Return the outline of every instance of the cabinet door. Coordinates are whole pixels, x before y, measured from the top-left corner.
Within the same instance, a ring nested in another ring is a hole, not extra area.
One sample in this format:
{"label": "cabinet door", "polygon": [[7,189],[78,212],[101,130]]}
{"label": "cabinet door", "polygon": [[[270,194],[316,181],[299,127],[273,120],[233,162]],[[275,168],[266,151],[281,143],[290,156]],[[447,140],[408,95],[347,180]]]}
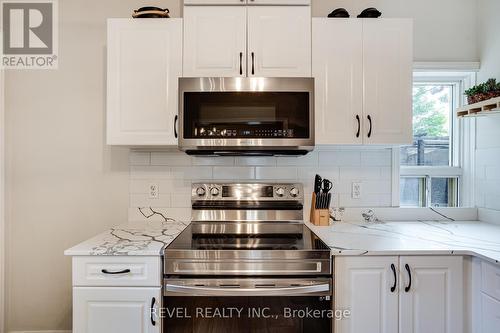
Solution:
{"label": "cabinet door", "polygon": [[309,5],[311,4],[311,0],[247,0],[248,4],[251,5]]}
{"label": "cabinet door", "polygon": [[365,124],[364,133],[365,143],[380,144],[410,144],[412,139],[412,75],[413,53],[413,36],[412,21],[408,19],[363,19],[363,56],[364,78],[364,108]]}
{"label": "cabinet door", "polygon": [[177,145],[177,139],[174,134],[174,119],[177,113],[177,93],[178,79],[181,75],[182,67],[182,22],[179,18],[166,20],[160,19],[137,20],[133,19],[110,19],[108,23],[108,52],[107,121],[107,143],[111,145]]}
{"label": "cabinet door", "polygon": [[73,333],[161,333],[161,321],[155,314],[161,306],[161,288],[90,287],[73,287]]}
{"label": "cabinet door", "polygon": [[184,5],[246,5],[247,1],[248,0],[184,0]]}
{"label": "cabinet door", "polygon": [[312,70],[315,81],[315,94],[316,144],[363,144],[362,126],[363,118],[363,96],[362,87],[363,83],[362,58],[362,21],[347,19],[334,19],[314,18],[312,26]]}
{"label": "cabinet door", "polygon": [[395,274],[391,268],[392,264],[397,274],[398,257],[335,257],[335,293],[336,309],[348,309],[352,313],[350,318],[335,321],[335,333],[398,333],[398,293],[397,286],[392,292],[391,289],[397,282]]}
{"label": "cabinet door", "polygon": [[500,326],[500,301],[498,301],[488,295],[484,293],[481,293],[481,297],[482,319],[481,321],[482,325],[482,333],[498,333]]}
{"label": "cabinet door", "polygon": [[[444,257],[425,256],[427,257],[400,257],[400,268],[402,276],[400,287],[400,332],[411,333],[463,333],[463,286],[463,257],[448,256]],[[408,265],[410,272],[409,274],[405,265]],[[405,290],[409,285],[409,291]],[[411,286],[410,285],[410,274],[411,276]]]}
{"label": "cabinet door", "polygon": [[309,6],[254,6],[248,8],[248,76],[277,77],[311,77],[311,14]]}
{"label": "cabinet door", "polygon": [[185,6],[184,11],[184,52],[183,73],[185,77],[233,77],[246,75],[246,7],[232,6]]}

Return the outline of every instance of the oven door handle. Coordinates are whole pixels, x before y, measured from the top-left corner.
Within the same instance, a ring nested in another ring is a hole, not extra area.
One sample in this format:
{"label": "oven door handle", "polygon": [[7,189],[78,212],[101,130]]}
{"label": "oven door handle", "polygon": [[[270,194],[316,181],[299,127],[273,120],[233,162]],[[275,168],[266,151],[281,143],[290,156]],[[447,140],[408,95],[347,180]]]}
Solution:
{"label": "oven door handle", "polygon": [[319,295],[330,295],[330,284],[326,283],[322,284],[303,286],[296,286],[273,288],[275,287],[263,288],[250,288],[228,287],[212,287],[200,286],[184,285],[167,283],[165,287],[165,294],[168,295],[173,293],[178,294],[185,294],[191,296],[197,295],[198,296],[291,296],[306,295],[310,294]]}

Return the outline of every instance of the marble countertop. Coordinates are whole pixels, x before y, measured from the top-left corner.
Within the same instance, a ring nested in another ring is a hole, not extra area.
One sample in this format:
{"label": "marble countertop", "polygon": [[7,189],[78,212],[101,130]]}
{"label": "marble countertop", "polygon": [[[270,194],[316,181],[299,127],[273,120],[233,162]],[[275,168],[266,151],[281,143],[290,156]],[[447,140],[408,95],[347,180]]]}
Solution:
{"label": "marble countertop", "polygon": [[500,226],[493,224],[476,221],[432,221],[398,222],[349,222],[341,221],[330,226],[320,227],[307,223],[305,224],[332,249],[333,255],[467,255],[476,256],[494,263],[500,263]]}
{"label": "marble countertop", "polygon": [[162,254],[162,250],[167,246],[185,229],[189,222],[185,222],[168,220],[160,222],[143,222],[114,227],[65,251],[64,254],[70,256],[91,256],[96,255],[123,256],[127,255],[144,256],[157,256]]}

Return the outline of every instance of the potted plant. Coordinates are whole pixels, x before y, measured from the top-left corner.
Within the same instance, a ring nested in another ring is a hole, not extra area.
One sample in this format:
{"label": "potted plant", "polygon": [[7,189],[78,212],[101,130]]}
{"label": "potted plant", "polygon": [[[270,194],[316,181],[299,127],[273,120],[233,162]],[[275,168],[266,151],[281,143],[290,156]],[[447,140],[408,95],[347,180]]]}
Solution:
{"label": "potted plant", "polygon": [[477,85],[465,91],[465,95],[467,96],[469,104],[473,104],[496,97],[500,97],[500,83],[497,83],[495,78],[491,78],[483,83]]}

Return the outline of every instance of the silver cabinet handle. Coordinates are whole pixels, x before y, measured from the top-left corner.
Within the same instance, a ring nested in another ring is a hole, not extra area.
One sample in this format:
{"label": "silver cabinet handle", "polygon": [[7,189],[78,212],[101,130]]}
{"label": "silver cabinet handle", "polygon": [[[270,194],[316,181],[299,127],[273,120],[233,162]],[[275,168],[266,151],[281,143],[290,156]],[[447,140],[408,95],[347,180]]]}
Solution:
{"label": "silver cabinet handle", "polygon": [[315,293],[322,293],[330,291],[330,284],[322,284],[307,286],[297,286],[281,288],[238,288],[237,286],[233,287],[215,287],[191,286],[172,284],[166,284],[166,292],[183,293],[193,295],[216,296],[271,296],[294,295],[301,295]]}

